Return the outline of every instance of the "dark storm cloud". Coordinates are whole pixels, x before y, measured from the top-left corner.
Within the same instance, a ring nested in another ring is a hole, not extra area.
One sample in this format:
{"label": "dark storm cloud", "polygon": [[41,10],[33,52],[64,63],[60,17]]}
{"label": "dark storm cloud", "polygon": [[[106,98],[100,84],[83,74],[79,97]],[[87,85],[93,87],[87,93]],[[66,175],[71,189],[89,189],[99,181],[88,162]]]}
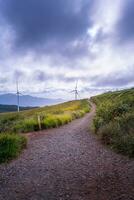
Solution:
{"label": "dark storm cloud", "polygon": [[25,77],[26,75],[25,71],[19,70],[15,70],[13,73],[13,79],[18,80]]}
{"label": "dark storm cloud", "polygon": [[[67,1],[61,0],[25,0],[21,1],[17,0],[2,0],[0,4],[2,16],[6,23],[10,25],[14,31],[15,37],[15,47],[25,50],[30,49],[30,50],[43,48],[44,50],[52,52],[56,50],[57,51],[59,50],[67,52],[69,48],[73,52],[72,42],[78,39],[81,40],[86,33],[88,28],[91,24],[91,20],[89,19],[89,15],[92,7],[93,1],[91,0],[82,0],[84,1],[76,0],[65,0]],[[78,53],[82,52],[81,47],[83,50],[84,46],[79,44]]]}
{"label": "dark storm cloud", "polygon": [[59,81],[62,81],[66,83],[72,83],[77,84],[75,83],[81,81],[88,82],[94,77],[89,76],[89,74],[81,75],[79,75],[75,76],[77,75],[72,76],[68,76],[68,74],[56,74],[58,75],[54,76],[55,79]]}
{"label": "dark storm cloud", "polygon": [[77,79],[77,78],[72,76],[70,77],[71,76],[66,76],[66,74],[60,74],[54,77],[59,81],[62,81],[66,83],[71,83],[76,81]]}
{"label": "dark storm cloud", "polygon": [[50,74],[43,72],[45,71],[40,70],[36,70],[32,73],[34,74],[32,75],[34,80],[41,82],[45,81],[50,80],[53,78]]}
{"label": "dark storm cloud", "polygon": [[90,77],[88,75],[80,76],[81,75],[77,76],[69,76],[68,74],[60,73],[55,74],[53,73],[48,73],[47,71],[45,72],[42,70],[34,70],[32,74],[32,79],[39,82],[48,81],[55,81],[67,83],[74,83],[75,85],[76,81],[89,81],[90,79]]}
{"label": "dark storm cloud", "polygon": [[107,76],[96,76],[91,80],[95,82],[92,82],[92,86],[107,87],[122,87],[126,86],[130,84],[134,84],[134,75],[133,77],[134,72],[134,68],[132,67],[129,68],[125,71],[108,74]]}
{"label": "dark storm cloud", "polygon": [[120,18],[117,24],[117,25],[116,29],[117,28],[119,40],[122,42],[126,42],[124,43],[134,40],[134,19],[133,21],[134,17],[134,1],[132,0],[128,0],[126,1],[125,1],[121,14]]}
{"label": "dark storm cloud", "polygon": [[68,77],[64,74],[55,74],[51,73],[51,74],[47,72],[45,72],[41,70],[37,70],[33,71],[32,75],[32,79],[39,82],[52,81],[57,81],[55,80],[68,83],[76,81],[76,77]]}

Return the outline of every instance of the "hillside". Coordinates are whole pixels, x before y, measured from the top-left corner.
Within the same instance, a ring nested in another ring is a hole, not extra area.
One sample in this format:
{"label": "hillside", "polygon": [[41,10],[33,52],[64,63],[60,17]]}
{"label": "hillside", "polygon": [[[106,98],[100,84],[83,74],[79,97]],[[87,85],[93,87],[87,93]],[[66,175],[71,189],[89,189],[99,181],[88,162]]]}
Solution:
{"label": "hillside", "polygon": [[39,130],[38,115],[40,118],[41,128],[43,129],[51,127],[54,127],[67,123],[73,119],[78,118],[84,115],[84,113],[89,111],[89,104],[87,100],[80,100],[76,101],[72,101],[56,105],[51,106],[47,106],[39,108],[35,108],[30,110],[22,111],[19,113],[16,112],[12,113],[6,113],[0,114],[0,133],[9,132],[13,133],[24,132],[35,131]]}
{"label": "hillside", "polygon": [[[28,95],[22,95],[24,96],[20,96],[20,106],[23,107],[36,107],[40,106],[51,105],[63,102],[65,101],[62,99],[57,99],[43,98],[35,97]],[[17,101],[16,94],[12,94],[8,93],[10,94],[4,94],[0,95],[0,104],[5,105],[17,105]]]}
{"label": "hillside", "polygon": [[92,97],[92,101],[96,103],[97,107],[96,116],[94,120],[94,127],[95,131],[98,136],[103,142],[104,143],[108,145],[113,149],[120,153],[134,157],[134,88],[131,88],[133,89],[129,89],[115,92],[110,92],[94,97]]}
{"label": "hillside", "polygon": [[79,118],[85,115],[85,113],[89,112],[90,108],[89,103],[87,100],[81,100],[77,101],[72,101],[52,106],[48,106],[40,108],[33,109],[25,111],[10,113],[6,113],[0,114],[0,163],[3,162],[7,161],[17,156],[20,151],[26,146],[26,138],[18,133],[23,133],[36,131],[51,128],[58,127],[64,124],[66,124],[77,118]]}
{"label": "hillside", "polygon": [[[0,105],[0,113],[9,112],[15,112],[17,110],[17,106],[15,105]],[[20,107],[20,111],[32,109],[32,107]]]}

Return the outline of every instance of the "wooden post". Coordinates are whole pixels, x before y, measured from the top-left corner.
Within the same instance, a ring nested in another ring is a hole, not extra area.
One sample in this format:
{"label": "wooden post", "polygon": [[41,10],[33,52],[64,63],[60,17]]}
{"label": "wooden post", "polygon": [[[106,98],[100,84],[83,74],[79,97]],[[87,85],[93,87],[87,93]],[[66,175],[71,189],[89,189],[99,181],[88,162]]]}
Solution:
{"label": "wooden post", "polygon": [[38,116],[38,120],[39,130],[41,130],[41,120],[39,114]]}

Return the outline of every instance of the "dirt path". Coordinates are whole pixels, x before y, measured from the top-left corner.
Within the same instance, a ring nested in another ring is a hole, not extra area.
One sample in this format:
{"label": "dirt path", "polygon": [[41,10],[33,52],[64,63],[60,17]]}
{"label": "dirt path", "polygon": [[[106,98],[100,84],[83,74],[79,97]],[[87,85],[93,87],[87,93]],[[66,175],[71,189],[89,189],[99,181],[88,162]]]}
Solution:
{"label": "dirt path", "polygon": [[69,124],[62,127],[32,134],[28,134],[30,138],[28,148],[21,154],[20,158],[13,161],[9,164],[0,166],[0,200],[134,200],[134,161],[120,155],[114,153],[102,145],[100,143],[92,133],[88,130],[94,115],[95,107],[93,106],[92,112],[81,119],[76,120]]}

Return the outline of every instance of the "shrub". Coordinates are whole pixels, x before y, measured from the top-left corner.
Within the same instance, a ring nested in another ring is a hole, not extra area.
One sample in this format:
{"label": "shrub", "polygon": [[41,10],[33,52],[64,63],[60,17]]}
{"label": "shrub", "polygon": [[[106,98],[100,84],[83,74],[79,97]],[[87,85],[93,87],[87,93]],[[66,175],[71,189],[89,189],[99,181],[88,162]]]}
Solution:
{"label": "shrub", "polygon": [[93,98],[92,99],[96,104],[97,105],[97,109],[96,116],[93,121],[94,128],[95,132],[98,136],[105,144],[109,145],[118,152],[131,157],[134,157],[134,89],[129,89],[131,90],[126,90],[115,92],[111,92],[100,95]]}
{"label": "shrub", "polygon": [[65,114],[61,116],[58,118],[62,121],[62,125],[65,124],[66,124],[72,121],[72,116],[69,114]]}
{"label": "shrub", "polygon": [[8,134],[1,134],[0,137],[0,163],[9,161],[10,160],[18,156],[22,149],[26,147],[27,141],[25,137],[24,136]]}
{"label": "shrub", "polygon": [[51,116],[47,116],[44,121],[44,127],[47,128],[54,128],[58,126],[58,121],[56,117],[49,115]]}
{"label": "shrub", "polygon": [[9,132],[9,129],[12,133],[12,129],[16,122],[17,121],[21,119],[21,116],[18,115],[18,113],[11,113],[9,114],[1,114],[0,117],[0,133],[7,132]]}
{"label": "shrub", "polygon": [[33,119],[26,119],[22,121],[21,121],[15,125],[13,131],[17,133],[24,133],[32,131],[36,131],[39,130],[39,126],[37,120]]}
{"label": "shrub", "polygon": [[118,125],[118,123],[112,122],[110,122],[110,123],[100,127],[97,133],[99,137],[103,142],[103,143],[108,145],[112,144],[114,138],[116,138],[120,136],[120,129]]}
{"label": "shrub", "polygon": [[75,119],[79,118],[83,116],[84,116],[85,113],[84,110],[80,110],[72,112],[72,118]]}
{"label": "shrub", "polygon": [[90,110],[89,106],[87,107],[86,107],[83,109],[84,113],[88,113]]}
{"label": "shrub", "polygon": [[54,128],[64,124],[66,124],[72,121],[72,119],[71,115],[67,114],[62,114],[64,115],[50,115],[45,118],[44,123],[44,127],[47,128]]}
{"label": "shrub", "polygon": [[100,127],[102,127],[104,125],[104,121],[101,117],[97,116],[93,119],[93,126],[96,134]]}
{"label": "shrub", "polygon": [[132,134],[128,135],[126,134],[127,135],[122,135],[122,136],[115,139],[114,140],[112,144],[112,146],[116,151],[125,155],[128,155],[130,157],[134,157],[134,135]]}

